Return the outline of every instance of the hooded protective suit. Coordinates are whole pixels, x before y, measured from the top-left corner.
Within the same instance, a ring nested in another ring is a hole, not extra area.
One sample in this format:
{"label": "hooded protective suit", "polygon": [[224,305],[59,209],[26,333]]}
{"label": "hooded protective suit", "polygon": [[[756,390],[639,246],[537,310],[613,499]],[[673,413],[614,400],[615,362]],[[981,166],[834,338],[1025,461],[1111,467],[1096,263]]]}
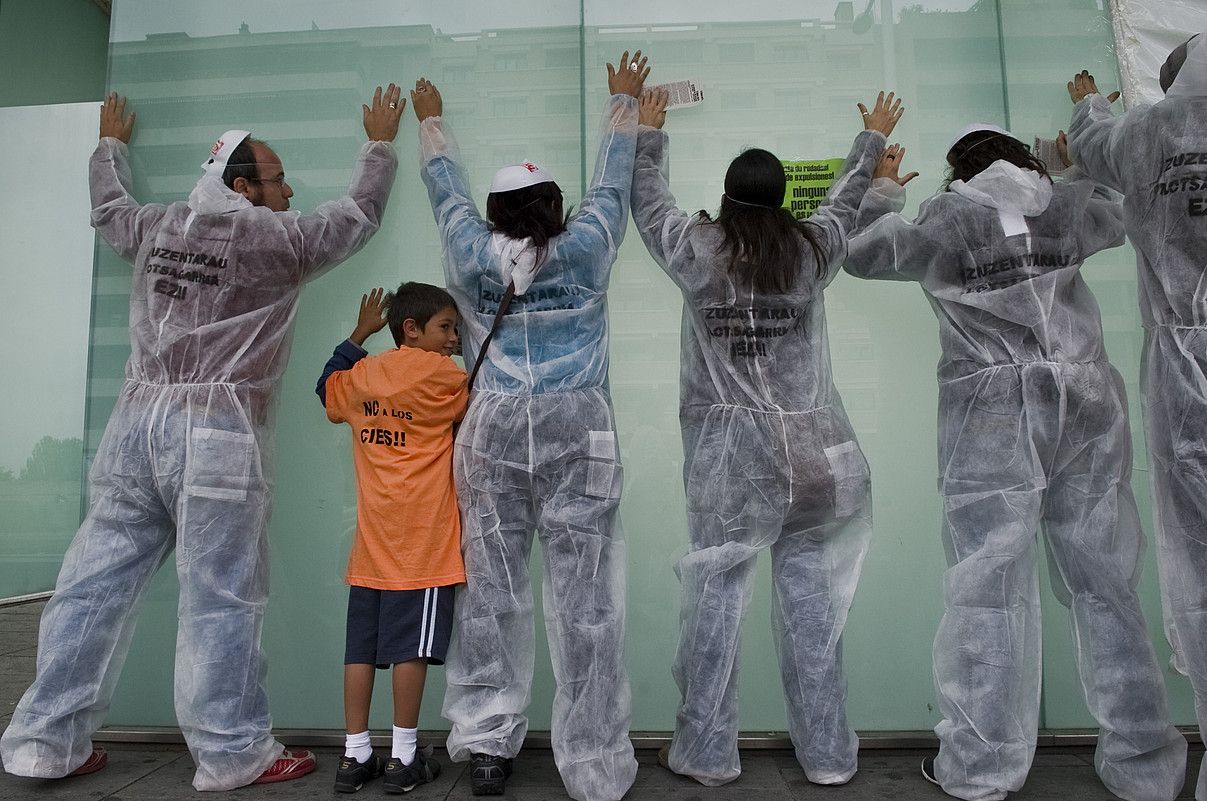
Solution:
{"label": "hooded protective suit", "polygon": [[1135,801],[1175,798],[1183,782],[1186,741],[1169,723],[1164,686],[1135,591],[1144,539],[1130,485],[1131,444],[1123,382],[1106,357],[1097,303],[1078,272],[1084,258],[1123,242],[1120,205],[1081,176],[1054,187],[1041,174],[998,160],[975,177],[925,201],[915,223],[889,211],[904,204],[904,191],[889,179],[877,179],[863,202],[860,233],[850,240],[846,269],[859,277],[919,281],[938,318],[942,356],[939,366],[939,479],[949,568],[944,579],[945,610],[934,644],[934,673],[943,720],[936,728],[941,744],[935,772],[946,793],[967,799],[1000,799],[1023,786],[1036,744],[1040,690],[1040,621],[1036,528],[1045,529],[1053,589],[1072,614],[1076,658],[1089,708],[1101,727],[1095,764],[1109,791]]}
{"label": "hooded protective suit", "polygon": [[[1207,738],[1207,34],[1192,40],[1186,60],[1163,101],[1149,107],[1137,107],[1115,118],[1105,97],[1092,93],[1075,107],[1069,134],[1070,156],[1088,175],[1124,193],[1124,224],[1137,252],[1140,308],[1145,332],[1142,387],[1166,632],[1174,651],[1174,666],[1191,678],[1200,733]],[[1207,763],[1200,766],[1195,799],[1207,801]]]}
{"label": "hooded protective suit", "polygon": [[90,162],[93,226],[134,269],[129,318],[131,346],[125,381],[90,471],[90,510],[69,549],[41,623],[36,680],[19,703],[0,745],[6,771],[23,776],[62,777],[83,763],[92,751],[90,736],[100,726],[128,649],[140,601],[151,577],[175,548],[180,590],[175,682],[176,715],[198,768],[193,783],[197,790],[222,790],[249,784],[280,756],[283,747],[271,736],[260,635],[268,588],[267,522],[269,517],[274,396],[286,364],[300,286],[356,252],[378,228],[394,177],[396,158],[389,142],[368,142],[360,152],[347,197],[320,205],[313,214],[274,213],[203,177],[189,203],[139,205],[132,196],[126,146],[115,138],[102,138]]}
{"label": "hooded protective suit", "polygon": [[517,292],[491,343],[455,444],[454,472],[462,516],[462,546],[468,582],[459,597],[442,714],[453,724],[448,740],[449,755],[460,762],[476,752],[512,758],[520,750],[526,731],[534,655],[533,604],[528,569],[533,530],[539,531],[544,561],[544,616],[557,688],[552,709],[552,744],[556,763],[569,795],[579,801],[616,801],[632,786],[637,766],[629,738],[630,692],[624,665],[624,547],[618,515],[622,475],[607,384],[608,344],[606,289],[627,220],[637,123],[636,99],[616,94],[609,101],[594,178],[566,231],[549,241],[545,262],[537,264],[529,244],[493,232],[477,211],[443,122],[434,116],[420,126],[422,173],[442,238],[446,278],[461,315],[466,363],[473,365],[510,279],[516,282]]}
{"label": "hooded protective suit", "polygon": [[683,697],[668,760],[671,769],[708,785],[724,784],[739,776],[737,678],[740,627],[752,592],[757,553],[770,548],[773,574],[773,617],[791,735],[799,760],[811,782],[830,784],[846,783],[856,771],[858,741],[845,716],[846,685],[841,663],[841,636],[872,530],[869,470],[833,385],[822,292],[838,271],[860,203],[885,142],[883,134],[861,132],[841,176],[809,222],[829,259],[822,279],[812,249],[804,244],[796,282],[785,295],[764,294],[735,281],[728,268],[728,252],[720,226],[676,208],[667,180],[668,135],[654,128],[640,128],[632,196],[633,218],[650,252],[684,294],[680,404],[690,548],[677,567],[683,590],[680,641],[673,671]]}

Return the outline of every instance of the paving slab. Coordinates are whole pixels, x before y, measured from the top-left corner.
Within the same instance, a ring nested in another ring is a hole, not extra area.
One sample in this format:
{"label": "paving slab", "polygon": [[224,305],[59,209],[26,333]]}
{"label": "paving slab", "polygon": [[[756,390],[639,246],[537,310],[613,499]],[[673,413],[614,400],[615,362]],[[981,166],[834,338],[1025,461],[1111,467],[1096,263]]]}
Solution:
{"label": "paving slab", "polygon": [[[110,744],[107,748],[110,755],[109,764],[102,770],[87,776],[55,780],[26,779],[0,772],[0,801],[103,801],[123,799],[128,788],[139,786],[167,766],[183,762],[191,772],[192,763],[186,752],[159,749],[129,748]],[[157,801],[178,797],[169,795],[160,797]]]}
{"label": "paving slab", "polygon": [[12,653],[0,655],[0,676],[11,676],[24,679],[27,685],[31,680],[35,672],[36,652],[30,653],[30,648]]}

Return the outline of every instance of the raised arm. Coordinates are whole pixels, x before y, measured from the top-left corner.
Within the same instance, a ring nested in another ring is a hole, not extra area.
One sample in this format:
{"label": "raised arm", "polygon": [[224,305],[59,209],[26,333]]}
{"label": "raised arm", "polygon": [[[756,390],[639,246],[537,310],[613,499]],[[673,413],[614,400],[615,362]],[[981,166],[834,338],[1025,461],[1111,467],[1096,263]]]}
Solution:
{"label": "raised arm", "polygon": [[[855,229],[861,203],[872,179],[873,173],[885,151],[886,142],[904,112],[902,101],[890,91],[887,95],[881,90],[870,112],[862,102],[858,104],[865,128],[855,139],[840,176],[829,191],[822,205],[811,215],[806,224],[814,226],[820,231],[824,248],[829,260],[827,275],[832,278],[844,260],[846,240]],[[904,178],[903,183],[911,179],[911,175]]]}
{"label": "raised arm", "polygon": [[631,196],[632,214],[639,233],[652,256],[666,270],[671,273],[670,257],[675,251],[690,220],[690,215],[677,207],[669,185],[669,138],[662,128],[665,121],[665,109],[668,98],[665,90],[646,90],[639,100],[639,122]]}
{"label": "raised arm", "polygon": [[1082,257],[1087,258],[1097,252],[1122,245],[1125,240],[1122,199],[1117,192],[1087,176],[1080,168],[1073,166],[1066,170],[1063,181],[1080,189],[1086,198],[1081,219],[1077,226]]}
{"label": "raised arm", "polygon": [[587,231],[596,242],[583,242],[591,251],[608,253],[610,257],[598,262],[609,268],[623,238],[628,216],[638,125],[638,99],[649,70],[639,50],[630,60],[627,50],[621,57],[619,67],[607,64],[609,88],[611,92],[602,127],[602,134],[592,181],[583,198],[580,208],[570,225],[579,231]]}
{"label": "raised arm", "polygon": [[481,216],[472,199],[455,141],[442,118],[442,98],[438,89],[425,78],[420,78],[411,93],[412,104],[419,122],[421,176],[427,190],[444,249],[446,281],[451,285],[464,287],[476,279],[476,266],[473,258],[475,242],[489,234],[489,225]]}
{"label": "raised arm", "polygon": [[[316,386],[316,393],[326,409],[330,421],[336,423],[344,422],[346,418],[344,410],[348,402],[347,391],[342,375],[368,354],[363,346],[368,337],[385,327],[388,298],[383,288],[377,288],[362,296],[357,324],[349,338],[339,344],[325,365]],[[332,387],[329,404],[328,380],[336,376],[340,376]]]}
{"label": "raised arm", "polygon": [[905,184],[918,173],[898,177],[904,149],[894,145],[884,151],[873,175],[873,180],[860,205],[855,235],[849,237],[843,266],[847,272],[861,278],[895,280],[921,280],[931,260],[946,258],[942,240],[927,223],[930,200],[925,204],[917,222],[911,222],[901,215],[906,199]]}
{"label": "raised arm", "polygon": [[1127,169],[1136,167],[1128,157],[1129,153],[1130,128],[1135,125],[1136,115],[1132,114],[1116,117],[1111,113],[1111,105],[1118,96],[1118,91],[1106,98],[1099,93],[1093,77],[1084,70],[1069,81],[1067,86],[1074,108],[1068,139],[1068,147],[1071,160],[1089,177],[1118,191],[1127,191],[1125,184]]}
{"label": "raised arm", "polygon": [[379,228],[393,183],[397,167],[397,159],[392,143],[397,134],[399,122],[405,103],[397,86],[392,84],[384,91],[378,86],[370,105],[363,105],[363,121],[368,140],[358,155],[347,194],[342,198],[319,205],[314,212],[297,218],[297,247],[304,280],[311,280],[357,252]]}
{"label": "raised arm", "polygon": [[136,118],[135,113],[125,114],[125,98],[112,92],[101,107],[98,145],[91,157],[89,167],[89,183],[92,207],[91,224],[121,257],[132,262],[146,234],[165,216],[166,206],[159,204],[140,205],[132,196],[132,179],[128,162],[127,146],[131,138]]}

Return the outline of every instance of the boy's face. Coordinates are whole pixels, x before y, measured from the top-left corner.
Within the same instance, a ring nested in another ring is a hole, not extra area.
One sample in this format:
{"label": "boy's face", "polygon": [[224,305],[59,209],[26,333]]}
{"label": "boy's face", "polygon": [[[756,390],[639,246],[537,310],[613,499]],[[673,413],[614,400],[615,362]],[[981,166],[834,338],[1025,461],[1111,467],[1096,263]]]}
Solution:
{"label": "boy's face", "polygon": [[404,320],[405,345],[450,356],[454,353],[458,342],[456,327],[458,318],[456,308],[446,307],[432,316],[421,330],[413,319]]}

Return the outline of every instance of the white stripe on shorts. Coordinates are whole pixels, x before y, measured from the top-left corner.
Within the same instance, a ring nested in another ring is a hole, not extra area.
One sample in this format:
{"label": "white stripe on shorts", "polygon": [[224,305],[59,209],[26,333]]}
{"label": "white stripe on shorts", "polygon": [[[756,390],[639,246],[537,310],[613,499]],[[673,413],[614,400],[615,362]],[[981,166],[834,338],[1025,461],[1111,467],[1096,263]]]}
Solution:
{"label": "white stripe on shorts", "polygon": [[436,630],[436,623],[437,605],[439,594],[439,588],[431,588],[432,600],[430,618],[430,622],[427,622],[427,639],[426,656],[431,658],[434,645],[434,638]]}
{"label": "white stripe on shorts", "polygon": [[424,644],[428,634],[428,612],[430,599],[430,595],[433,591],[432,588],[425,589],[423,613],[421,624],[421,631],[419,639],[419,645],[417,653],[418,657],[424,657]]}

